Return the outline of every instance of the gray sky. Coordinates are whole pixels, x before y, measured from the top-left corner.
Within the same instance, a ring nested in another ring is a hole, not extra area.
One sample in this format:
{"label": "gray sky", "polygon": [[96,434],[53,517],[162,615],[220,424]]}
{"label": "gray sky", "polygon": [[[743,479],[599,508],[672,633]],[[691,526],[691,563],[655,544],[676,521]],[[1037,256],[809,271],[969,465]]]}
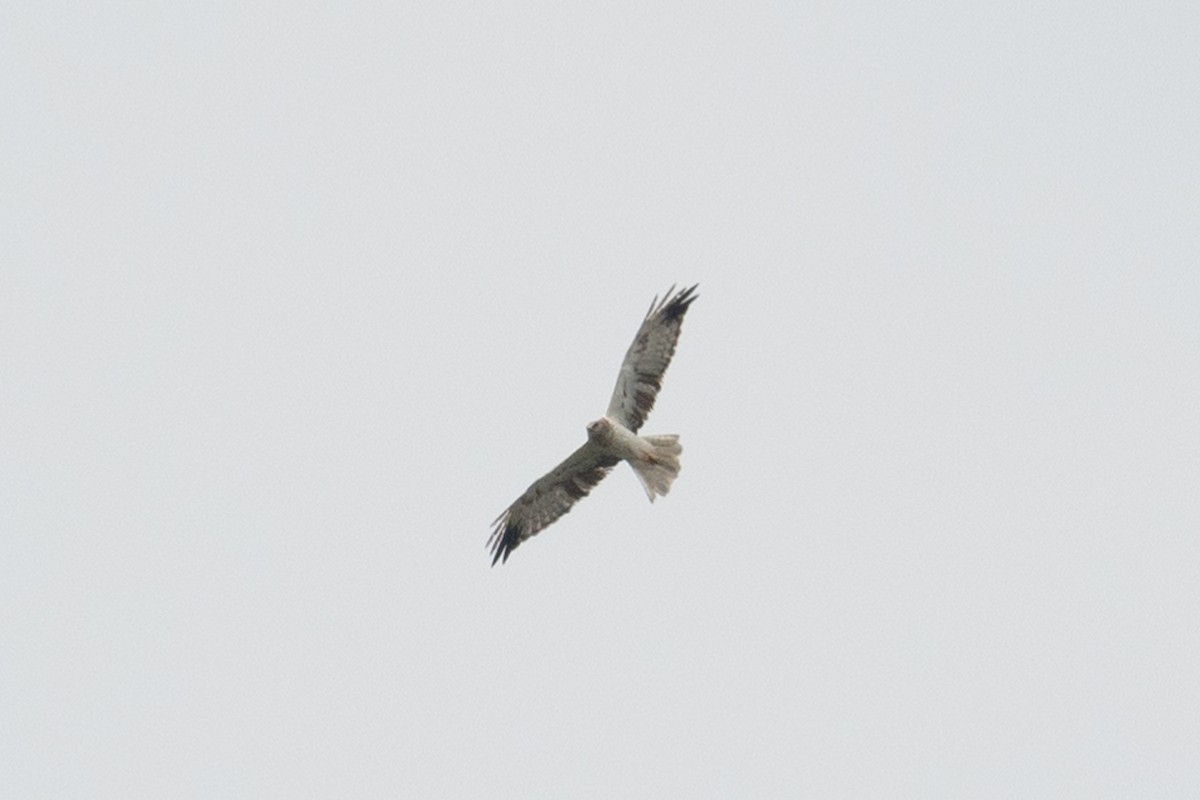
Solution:
{"label": "gray sky", "polygon": [[[13,797],[1172,797],[1200,795],[1200,539],[1200,64],[1195,4],[353,4],[14,4],[0,23],[2,251],[0,284],[0,782]],[[491,570],[487,524],[530,483],[584,440],[584,423],[603,413],[621,356],[652,297],[674,282],[702,284],[647,433],[681,433],[684,469],[670,496],[651,506],[625,465],[558,523]]]}

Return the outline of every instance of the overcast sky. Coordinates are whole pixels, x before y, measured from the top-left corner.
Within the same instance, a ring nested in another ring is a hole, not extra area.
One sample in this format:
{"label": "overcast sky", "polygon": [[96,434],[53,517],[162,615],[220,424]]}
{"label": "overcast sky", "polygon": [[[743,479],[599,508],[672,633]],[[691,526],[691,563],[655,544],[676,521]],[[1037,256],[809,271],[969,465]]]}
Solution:
{"label": "overcast sky", "polygon": [[[14,3],[0,14],[0,779],[10,797],[1177,797],[1200,796],[1200,243],[1200,12],[1190,3],[612,3]],[[620,360],[651,298],[675,283],[701,285],[646,433],[680,433],[684,468],[670,495],[651,505],[624,464],[571,512],[493,569],[485,545],[491,519],[585,438],[584,425],[604,412]]]}

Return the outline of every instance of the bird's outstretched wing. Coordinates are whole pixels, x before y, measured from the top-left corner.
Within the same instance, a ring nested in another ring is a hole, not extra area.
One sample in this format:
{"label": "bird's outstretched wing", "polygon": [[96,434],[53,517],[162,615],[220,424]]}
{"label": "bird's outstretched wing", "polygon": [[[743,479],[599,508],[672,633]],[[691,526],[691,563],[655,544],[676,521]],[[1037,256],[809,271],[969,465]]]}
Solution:
{"label": "bird's outstretched wing", "polygon": [[616,457],[606,454],[590,441],[580,447],[558,466],[536,481],[507,509],[493,523],[495,527],[487,542],[493,553],[493,566],[499,561],[506,562],[508,556],[520,543],[538,533],[570,510],[575,503],[587,495],[590,491],[619,462]]}
{"label": "bird's outstretched wing", "polygon": [[663,377],[675,350],[684,316],[689,306],[696,298],[695,291],[698,284],[673,294],[673,285],[660,302],[656,296],[645,318],[625,356],[606,415],[635,433],[641,427],[654,405]]}

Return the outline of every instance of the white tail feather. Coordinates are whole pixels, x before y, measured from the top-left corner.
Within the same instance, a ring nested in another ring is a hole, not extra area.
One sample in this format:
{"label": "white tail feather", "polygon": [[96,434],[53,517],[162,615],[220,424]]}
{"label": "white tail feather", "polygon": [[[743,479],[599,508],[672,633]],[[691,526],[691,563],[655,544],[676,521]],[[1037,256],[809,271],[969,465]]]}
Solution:
{"label": "white tail feather", "polygon": [[643,456],[629,460],[650,501],[654,502],[656,495],[667,495],[671,486],[680,471],[680,456],[682,449],[677,435],[669,434],[638,437],[647,445]]}

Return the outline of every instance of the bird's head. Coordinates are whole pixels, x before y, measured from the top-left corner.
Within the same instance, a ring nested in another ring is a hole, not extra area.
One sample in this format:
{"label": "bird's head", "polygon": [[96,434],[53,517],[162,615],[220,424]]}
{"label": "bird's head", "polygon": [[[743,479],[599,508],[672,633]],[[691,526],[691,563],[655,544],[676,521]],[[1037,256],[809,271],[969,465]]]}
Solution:
{"label": "bird's head", "polygon": [[611,431],[611,424],[608,419],[603,417],[587,424],[587,431],[589,440],[604,439]]}

